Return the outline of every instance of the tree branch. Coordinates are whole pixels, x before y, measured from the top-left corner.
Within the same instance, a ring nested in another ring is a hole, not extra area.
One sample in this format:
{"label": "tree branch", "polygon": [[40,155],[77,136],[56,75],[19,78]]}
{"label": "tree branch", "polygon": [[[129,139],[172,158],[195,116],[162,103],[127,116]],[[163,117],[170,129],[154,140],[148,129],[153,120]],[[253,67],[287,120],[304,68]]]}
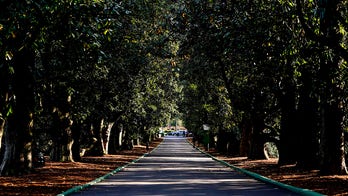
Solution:
{"label": "tree branch", "polygon": [[297,7],[296,11],[300,21],[301,25],[305,32],[305,35],[311,40],[319,43],[325,46],[327,46],[331,49],[338,53],[345,61],[348,61],[348,51],[344,48],[337,42],[330,39],[322,35],[317,35],[310,27],[306,22],[304,18],[304,14],[302,11],[302,1],[300,0],[296,0],[296,7]]}

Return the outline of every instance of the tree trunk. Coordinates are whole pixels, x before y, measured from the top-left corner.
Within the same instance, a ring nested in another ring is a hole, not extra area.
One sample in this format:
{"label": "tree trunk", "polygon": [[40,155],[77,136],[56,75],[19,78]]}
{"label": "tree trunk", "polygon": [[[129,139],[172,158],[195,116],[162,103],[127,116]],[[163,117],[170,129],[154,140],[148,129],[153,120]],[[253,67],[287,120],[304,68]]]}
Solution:
{"label": "tree trunk", "polygon": [[239,147],[240,149],[240,142],[234,132],[224,130],[220,128],[219,129],[217,137],[216,148],[219,153],[225,154],[234,155],[238,156],[240,152]]}
{"label": "tree trunk", "polygon": [[2,144],[1,146],[2,143],[2,140],[4,132],[5,124],[5,119],[0,116],[0,153],[1,151]]}
{"label": "tree trunk", "polygon": [[244,118],[243,116],[242,122],[240,124],[240,128],[242,132],[241,134],[240,147],[240,156],[248,156],[248,154],[250,150],[250,145],[251,138],[252,126],[249,120],[246,120],[245,116]]}
{"label": "tree trunk", "polygon": [[15,103],[12,116],[7,119],[7,127],[5,124],[5,150],[0,169],[0,175],[11,175],[25,173],[32,169],[32,140],[33,116],[32,111],[34,107],[34,92],[33,94],[34,80],[32,77],[31,69],[35,64],[33,52],[25,48],[16,54],[14,60],[14,72],[15,74],[13,87],[15,98]]}
{"label": "tree trunk", "polygon": [[240,150],[240,140],[238,140],[238,138],[236,134],[237,133],[235,133],[231,131],[232,132],[227,132],[226,136],[224,137],[227,137],[228,141],[227,152],[229,155],[235,156],[239,156]]}
{"label": "tree trunk", "polygon": [[106,142],[108,137],[107,134],[108,129],[107,128],[109,127],[105,127],[105,121],[106,120],[102,119],[100,125],[100,130],[99,135],[101,136],[99,136],[101,139],[101,143],[103,155],[107,154]]}
{"label": "tree trunk", "polygon": [[133,149],[134,145],[133,140],[131,137],[129,131],[130,133],[130,131],[126,129],[127,127],[125,128],[123,130],[123,136],[122,145],[122,149],[130,150]]}
{"label": "tree trunk", "polygon": [[254,120],[251,137],[251,141],[250,150],[248,156],[248,158],[253,160],[260,159],[265,159],[264,150],[264,145],[265,141],[263,135],[264,123],[263,118],[256,117],[256,119]]}
{"label": "tree trunk", "polygon": [[63,158],[62,156],[62,161],[73,162],[74,162],[73,157],[72,148],[73,144],[72,131],[70,127],[68,127],[62,131],[64,131],[64,141],[62,147],[62,152]]}
{"label": "tree trunk", "polygon": [[117,140],[118,142],[117,138],[119,130],[117,124],[118,123],[114,123],[110,131],[109,137],[108,148],[108,153],[111,154],[116,154],[117,150],[119,149],[117,145]]}
{"label": "tree trunk", "polygon": [[72,159],[75,161],[81,161],[80,146],[80,138],[82,126],[80,123],[76,122],[75,121],[72,127],[71,126],[72,135],[72,139],[73,141],[71,149],[72,155]]}
{"label": "tree trunk", "polygon": [[296,130],[299,130],[299,134],[301,134],[301,137],[298,137],[299,143],[299,149],[297,152],[297,166],[309,170],[318,168],[319,164],[319,130],[318,121],[319,117],[318,112],[318,102],[316,97],[311,97],[311,92],[314,85],[312,81],[313,76],[309,75],[308,71],[304,70],[301,75],[302,83],[302,87],[300,90],[300,97],[297,115],[297,122]]}
{"label": "tree trunk", "polygon": [[91,128],[93,140],[94,142],[91,148],[86,153],[86,155],[91,156],[100,156],[104,155],[103,146],[103,136],[102,131],[104,123],[104,119],[102,118],[97,118],[93,120],[92,124],[92,128]]}
{"label": "tree trunk", "polygon": [[74,161],[73,156],[72,148],[73,146],[73,134],[71,129],[72,123],[68,115],[68,113],[66,114],[62,114],[57,107],[56,109],[55,107],[53,114],[53,120],[51,134],[53,145],[51,155],[51,159],[54,161]]}
{"label": "tree trunk", "polygon": [[[4,146],[5,146],[3,155],[2,156],[2,161],[0,167],[0,172],[1,176],[6,175],[15,175],[18,171],[16,170],[20,168],[19,158],[18,160],[15,155],[16,154],[15,150],[16,140],[16,135],[14,131],[9,131],[7,124],[5,124],[4,131],[4,137],[3,142]],[[12,168],[11,166],[12,164]]]}
{"label": "tree trunk", "polygon": [[118,130],[119,130],[117,136],[117,145],[119,149],[121,149],[123,142],[125,139],[124,140],[126,133],[127,132],[125,132],[122,124],[120,124],[120,126]]}
{"label": "tree trunk", "polygon": [[114,124],[114,122],[110,122],[110,124],[109,122],[106,130],[106,136],[104,144],[104,148],[105,154],[109,154],[109,149],[110,137],[112,132],[112,128]]}
{"label": "tree trunk", "polygon": [[117,152],[117,151],[121,150],[123,138],[123,133],[124,135],[123,129],[123,125],[116,122],[117,123],[114,123],[111,129],[109,142],[108,149],[109,154],[116,154]]}
{"label": "tree trunk", "polygon": [[217,151],[223,154],[226,154],[227,152],[227,148],[228,140],[226,131],[220,128],[219,127],[218,134],[217,147]]}
{"label": "tree trunk", "polygon": [[2,144],[2,137],[4,136],[5,128],[5,124],[7,120],[6,113],[7,113],[9,108],[4,106],[9,104],[9,94],[10,89],[9,89],[11,85],[9,84],[11,80],[10,77],[12,76],[8,74],[8,69],[10,69],[6,66],[1,66],[0,69],[0,105],[1,109],[0,116],[0,132],[1,136],[0,140],[0,152],[4,151],[3,150],[1,147],[3,147]]}
{"label": "tree trunk", "polygon": [[61,124],[60,120],[60,116],[57,109],[54,109],[53,113],[52,114],[52,126],[50,130],[51,132],[51,136],[53,144],[52,145],[52,151],[50,157],[51,160],[54,161],[61,161],[62,159],[62,138],[61,134],[62,130],[60,128]]}
{"label": "tree trunk", "polygon": [[[320,16],[320,30],[318,35],[315,31],[308,26],[302,10],[302,5],[301,1],[297,0],[297,13],[302,26],[308,38],[317,42],[325,53],[320,54],[320,68],[321,76],[320,80],[323,84],[320,85],[323,87],[320,99],[321,127],[320,150],[321,156],[321,174],[347,174],[347,169],[345,163],[344,150],[343,123],[343,97],[346,97],[340,88],[342,86],[339,75],[340,70],[338,55],[348,60],[347,52],[341,45],[344,41],[338,29],[340,29],[339,21],[341,17],[338,8],[341,2],[339,1],[320,1],[318,4],[318,12]],[[335,58],[331,63],[332,59],[324,59],[327,58],[331,58]],[[329,50],[327,47],[333,49],[333,51]],[[331,54],[334,50],[335,54]]]}
{"label": "tree trunk", "polygon": [[320,172],[324,175],[343,175],[347,174],[347,170],[345,162],[344,145],[344,134],[342,126],[343,114],[340,104],[336,102],[332,104],[326,104],[321,112],[322,116],[322,124],[321,143],[320,148],[321,146],[321,167]]}
{"label": "tree trunk", "polygon": [[336,75],[339,71],[338,64],[339,60],[336,58],[332,61],[326,61],[322,59],[321,66],[321,76],[324,83],[324,87],[323,92],[321,98],[321,138],[320,142],[321,161],[320,172],[324,175],[338,175],[347,174],[347,170],[345,162],[344,143],[343,119],[344,115],[342,96],[344,98],[344,94],[340,84],[335,81]]}
{"label": "tree trunk", "polygon": [[[280,141],[279,146],[279,158],[278,165],[294,164],[296,161],[296,154],[297,138],[296,140],[297,135],[295,126],[296,122],[295,92],[292,84],[285,84],[284,92],[280,95],[280,99],[281,119]],[[284,83],[288,83],[290,82],[284,81]]]}

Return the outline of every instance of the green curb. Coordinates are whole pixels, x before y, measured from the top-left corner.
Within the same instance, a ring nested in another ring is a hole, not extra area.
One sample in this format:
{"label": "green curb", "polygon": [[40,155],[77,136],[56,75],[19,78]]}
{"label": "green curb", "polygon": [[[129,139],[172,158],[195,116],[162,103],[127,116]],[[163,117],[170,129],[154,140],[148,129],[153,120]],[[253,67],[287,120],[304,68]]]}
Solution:
{"label": "green curb", "polygon": [[295,193],[305,196],[322,196],[323,194],[318,193],[308,189],[304,189],[297,187],[285,184],[268,178],[253,172],[243,169],[237,167],[222,160],[220,160],[217,158],[213,156],[208,153],[203,151],[199,148],[193,145],[191,142],[187,141],[189,143],[195,148],[202,153],[216,161],[226,166],[231,168],[236,171],[240,172],[249,176],[255,179],[266,183],[271,184],[277,187],[288,190]]}
{"label": "green curb", "polygon": [[97,183],[102,181],[111,176],[119,172],[128,166],[139,161],[141,159],[145,157],[151,153],[161,145],[163,141],[160,144],[150,152],[148,153],[143,154],[142,156],[138,158],[133,160],[129,163],[119,167],[103,176],[100,177],[90,182],[83,185],[76,186],[64,192],[57,195],[58,196],[66,196],[76,192],[80,191],[89,187]]}

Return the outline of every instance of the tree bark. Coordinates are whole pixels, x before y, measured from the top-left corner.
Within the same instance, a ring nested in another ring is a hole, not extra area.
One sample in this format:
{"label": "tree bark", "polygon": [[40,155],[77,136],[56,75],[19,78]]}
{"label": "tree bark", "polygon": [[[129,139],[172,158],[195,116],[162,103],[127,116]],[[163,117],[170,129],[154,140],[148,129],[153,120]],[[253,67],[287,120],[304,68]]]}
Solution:
{"label": "tree bark", "polygon": [[336,73],[338,73],[338,65],[339,59],[336,58],[332,61],[326,61],[322,58],[321,67],[321,76],[323,83],[324,89],[321,98],[321,136],[320,145],[321,161],[320,170],[321,174],[326,175],[344,175],[348,173],[345,162],[344,143],[343,116],[344,118],[343,102],[341,99],[344,95],[343,91],[338,83],[334,82],[336,78],[335,77]]}
{"label": "tree bark", "polygon": [[114,124],[114,122],[109,122],[111,123],[108,123],[106,131],[106,135],[104,144],[103,148],[104,147],[105,154],[109,154],[109,149],[110,137],[112,132],[112,128]]}
{"label": "tree bark", "polygon": [[240,140],[238,140],[238,138],[236,134],[237,133],[231,132],[227,132],[225,138],[226,136],[228,141],[227,146],[227,152],[229,155],[236,156],[241,156],[239,155],[240,151]]}
{"label": "tree bark", "polygon": [[5,138],[4,142],[5,146],[5,150],[0,169],[0,175],[12,175],[25,173],[31,170],[32,166],[32,136],[33,120],[34,96],[34,80],[31,71],[35,64],[34,57],[34,53],[28,49],[24,48],[14,56],[14,70],[15,74],[13,86],[13,90],[15,98],[13,113],[7,120],[7,124],[5,130]]}
{"label": "tree bark", "polygon": [[68,113],[64,114],[61,113],[58,108],[55,108],[53,114],[52,112],[53,120],[51,131],[51,135],[53,143],[53,145],[51,155],[51,159],[54,161],[67,161],[69,162],[74,161],[73,156],[72,148],[73,146],[73,134],[71,128],[71,127],[73,123],[70,119]]}
{"label": "tree bark", "polygon": [[[320,30],[318,34],[306,23],[305,16],[302,9],[302,0],[296,0],[297,9],[297,13],[302,26],[308,38],[318,43],[322,50],[327,53],[331,52],[327,47],[331,48],[336,53],[332,55],[320,54],[320,68],[321,76],[320,81],[322,81],[324,87],[320,98],[321,124],[321,138],[320,142],[321,162],[321,174],[347,174],[347,169],[345,163],[344,151],[343,120],[343,102],[342,97],[345,97],[340,88],[341,85],[339,80],[338,74],[340,71],[338,64],[337,55],[348,61],[348,51],[341,45],[344,40],[338,30],[340,28],[339,21],[340,15],[338,5],[342,2],[333,0],[325,1],[318,1],[318,12],[320,16]],[[331,63],[332,59],[324,59],[323,56],[334,56],[335,59]]]}
{"label": "tree bark", "polygon": [[121,150],[123,138],[124,133],[123,129],[123,125],[119,123],[115,122],[117,123],[114,123],[111,129],[110,138],[109,142],[108,149],[109,154],[116,154],[117,152],[117,151]]}
{"label": "tree bark", "polygon": [[6,122],[5,119],[0,116],[0,151],[1,153],[1,149],[2,145],[1,146],[2,142],[3,134],[4,134],[5,122]]}
{"label": "tree bark", "polygon": [[123,127],[123,132],[122,137],[123,137],[122,141],[122,145],[121,148],[124,149],[129,150],[133,149],[134,145],[133,140],[133,138],[131,138],[130,131],[126,129],[129,127]]}
{"label": "tree bark", "polygon": [[72,159],[75,161],[81,161],[80,146],[80,138],[82,126],[80,123],[76,122],[75,121],[71,128],[72,134],[72,139],[73,141],[71,149]]}
{"label": "tree bark", "polygon": [[319,120],[318,109],[319,107],[318,102],[316,97],[311,97],[311,93],[314,86],[312,78],[315,76],[311,76],[309,72],[304,69],[301,73],[302,88],[300,88],[300,97],[297,115],[297,123],[296,129],[299,130],[300,137],[298,137],[299,143],[299,149],[301,149],[297,151],[297,165],[298,167],[310,170],[313,169],[317,169],[319,165],[319,128],[318,124]]}
{"label": "tree bark", "polygon": [[56,109],[55,108],[52,114],[52,126],[50,130],[51,134],[52,142],[53,140],[51,155],[50,154],[50,159],[54,161],[61,161],[62,159],[62,138],[61,134],[62,130],[60,128],[61,124],[60,120],[60,116],[58,110]]}
{"label": "tree bark", "polygon": [[226,154],[227,152],[227,148],[228,140],[226,131],[220,128],[219,127],[218,132],[217,147],[217,151],[223,154]]}
{"label": "tree bark", "polygon": [[[13,131],[9,131],[8,127],[5,123],[4,132],[4,137],[3,142],[4,146],[5,146],[3,155],[2,156],[2,161],[0,167],[0,174],[1,176],[8,175],[14,175],[19,171],[15,171],[19,168],[20,168],[19,160],[15,157],[16,151],[15,153],[16,137]],[[14,165],[15,168],[13,168]]]}
{"label": "tree bark", "polygon": [[69,126],[63,130],[64,138],[63,144],[62,147],[62,152],[63,158],[62,156],[62,161],[73,162],[74,162],[72,150],[73,143],[72,132],[71,127]]}
{"label": "tree bark", "polygon": [[265,142],[263,134],[264,124],[263,118],[256,116],[253,122],[253,127],[252,127],[250,151],[249,150],[248,158],[253,160],[260,159],[265,159],[264,150],[264,144]]}
{"label": "tree bark", "polygon": [[242,132],[241,135],[240,146],[239,148],[240,152],[240,156],[248,156],[248,154],[250,150],[250,143],[251,139],[252,127],[251,122],[244,117],[243,117],[242,121],[240,124],[240,128]]}
{"label": "tree bark", "polygon": [[322,124],[321,143],[320,148],[321,146],[321,166],[320,170],[321,174],[326,175],[347,175],[347,170],[345,162],[344,145],[344,134],[342,126],[343,114],[340,104],[336,103],[330,104],[325,104],[321,110],[322,118]]}
{"label": "tree bark", "polygon": [[91,148],[89,148],[85,155],[90,156],[100,156],[104,155],[103,149],[102,126],[103,128],[104,119],[102,118],[95,118],[93,120],[91,129],[92,135],[93,144],[92,144]]}
{"label": "tree bark", "polygon": [[297,135],[295,127],[296,121],[295,89],[294,88],[290,81],[284,81],[284,89],[280,96],[279,102],[281,113],[281,120],[280,124],[281,128],[280,132],[279,155],[279,159],[278,164],[281,165],[292,164],[296,162],[296,145],[297,140],[296,139]]}

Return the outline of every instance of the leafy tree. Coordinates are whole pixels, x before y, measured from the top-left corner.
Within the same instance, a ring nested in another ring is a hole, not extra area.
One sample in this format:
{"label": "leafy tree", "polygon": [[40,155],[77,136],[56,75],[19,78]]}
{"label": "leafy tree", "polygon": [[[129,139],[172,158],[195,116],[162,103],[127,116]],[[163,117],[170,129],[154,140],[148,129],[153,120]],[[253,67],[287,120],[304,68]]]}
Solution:
{"label": "leafy tree", "polygon": [[[96,1],[87,2],[83,1],[15,2],[4,1],[2,5],[1,19],[1,44],[2,50],[1,69],[4,70],[1,85],[1,117],[2,121],[1,132],[5,132],[4,143],[8,146],[16,146],[16,148],[6,148],[3,156],[2,173],[14,173],[17,168],[29,169],[31,162],[31,143],[34,139],[37,149],[46,140],[51,140],[54,144],[45,150],[52,148],[51,158],[55,160],[78,160],[80,148],[85,147],[89,148],[90,153],[101,155],[105,153],[105,124],[110,125],[132,110],[139,111],[143,108],[155,110],[148,111],[149,115],[144,117],[152,126],[158,125],[162,118],[167,118],[161,114],[172,111],[175,96],[170,96],[170,107],[166,106],[165,101],[148,103],[168,96],[166,90],[171,89],[171,85],[175,85],[175,79],[169,86],[161,84],[160,78],[167,78],[169,71],[157,78],[157,72],[151,70],[152,83],[144,83],[147,88],[145,92],[149,94],[146,98],[136,101],[135,93],[139,93],[137,85],[147,81],[140,77],[144,70],[157,68],[149,64],[151,55],[165,50],[159,47],[163,35],[154,40],[147,34],[143,34],[145,28],[152,35],[152,28],[159,21],[155,21],[151,12],[159,8],[150,3],[146,4],[146,9],[142,10],[144,2],[140,1],[123,3],[111,1],[100,2]],[[166,64],[170,61],[151,60],[154,65]],[[29,157],[24,164],[19,161],[20,156]],[[18,149],[14,157],[8,157],[14,149]],[[19,128],[14,126],[18,119],[22,120]],[[159,84],[163,86],[160,90],[153,89]],[[87,136],[88,140],[81,140],[81,136]],[[18,134],[23,132],[22,137],[16,138]],[[138,101],[141,105],[131,105]],[[47,138],[38,138],[44,134]],[[33,125],[35,129],[32,134]],[[132,106],[140,108],[130,108]]]}
{"label": "leafy tree", "polygon": [[3,138],[2,161],[0,167],[0,172],[2,175],[7,174],[16,174],[28,171],[32,163],[32,123],[35,105],[34,94],[35,83],[34,79],[35,71],[35,51],[33,45],[37,37],[37,33],[41,27],[38,23],[37,17],[40,15],[36,13],[37,7],[31,1],[21,2],[15,2],[6,1],[1,2],[0,27],[1,40],[0,41],[1,52],[0,67],[2,75],[1,80],[1,115],[3,123],[1,130],[4,134]]}
{"label": "leafy tree", "polygon": [[[321,172],[324,174],[347,174],[345,162],[344,151],[343,118],[344,116],[342,104],[345,101],[343,93],[344,91],[342,87],[343,82],[341,79],[341,67],[345,64],[348,59],[347,51],[344,47],[345,43],[346,29],[347,29],[345,16],[347,12],[346,6],[346,2],[336,1],[321,1],[305,2],[297,0],[297,13],[306,37],[318,44],[319,48],[318,57],[319,55],[320,80],[322,83],[320,96],[321,130],[320,146],[321,160]],[[316,10],[316,15],[307,17],[309,12],[308,10],[313,8]],[[346,61],[342,62],[341,58]]]}

